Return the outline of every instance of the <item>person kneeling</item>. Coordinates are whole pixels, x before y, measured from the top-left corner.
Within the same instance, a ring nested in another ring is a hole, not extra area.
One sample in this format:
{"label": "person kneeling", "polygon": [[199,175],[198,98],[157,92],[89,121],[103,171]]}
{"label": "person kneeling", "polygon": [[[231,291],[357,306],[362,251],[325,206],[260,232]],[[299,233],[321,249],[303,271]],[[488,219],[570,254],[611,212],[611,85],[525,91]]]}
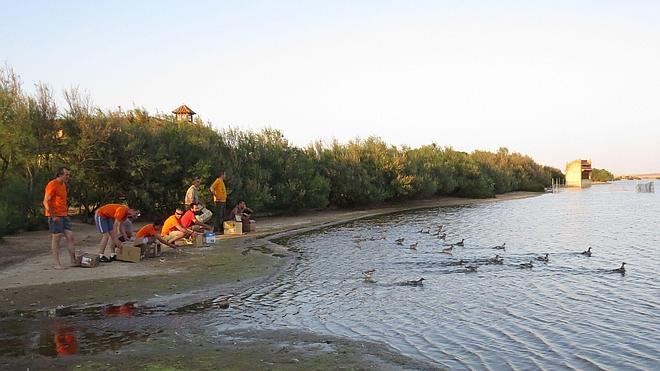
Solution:
{"label": "person kneeling", "polygon": [[157,230],[162,228],[163,224],[162,219],[156,219],[153,224],[148,224],[144,226],[136,233],[134,246],[139,247],[144,245],[148,245],[158,243],[169,246],[174,249],[177,249],[177,246],[169,242],[160,235]]}
{"label": "person kneeling", "polygon": [[161,230],[161,236],[172,245],[174,245],[176,241],[193,236],[195,232],[188,228],[183,227],[181,223],[181,219],[185,213],[179,208],[177,208],[174,215],[172,215],[166,219]]}
{"label": "person kneeling", "polygon": [[205,231],[213,231],[213,227],[199,220],[198,216],[202,211],[202,206],[196,203],[192,203],[190,209],[184,213],[181,219],[181,224],[183,228],[187,228],[199,233],[203,233]]}

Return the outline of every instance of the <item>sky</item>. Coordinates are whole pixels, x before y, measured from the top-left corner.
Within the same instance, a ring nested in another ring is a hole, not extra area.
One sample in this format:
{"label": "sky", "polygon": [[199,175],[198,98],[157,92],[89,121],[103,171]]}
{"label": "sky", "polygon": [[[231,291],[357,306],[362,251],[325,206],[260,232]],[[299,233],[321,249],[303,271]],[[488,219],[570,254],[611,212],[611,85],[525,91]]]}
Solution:
{"label": "sky", "polygon": [[99,109],[143,108],[152,113],[166,113],[185,103],[214,127],[256,130],[266,127],[279,129],[292,144],[303,147],[317,140],[346,142],[352,139],[376,136],[393,145],[415,147],[433,143],[463,151],[507,149],[531,156],[538,163],[564,169],[567,162],[579,158],[592,160],[592,166],[621,174],[660,172],[660,1],[477,1],[103,1],[25,1],[4,3],[0,28],[0,64],[7,64],[19,74],[28,92],[38,81],[52,86],[62,104],[62,90],[76,86],[88,92]]}

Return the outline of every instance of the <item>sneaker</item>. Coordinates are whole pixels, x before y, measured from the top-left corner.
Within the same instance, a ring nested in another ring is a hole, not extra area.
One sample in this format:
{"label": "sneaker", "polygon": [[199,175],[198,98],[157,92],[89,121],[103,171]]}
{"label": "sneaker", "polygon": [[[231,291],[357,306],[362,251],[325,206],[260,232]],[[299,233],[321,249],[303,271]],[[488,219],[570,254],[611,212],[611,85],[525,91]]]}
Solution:
{"label": "sneaker", "polygon": [[111,260],[107,257],[105,255],[101,255],[99,261],[103,263],[108,263],[112,261],[113,260]]}

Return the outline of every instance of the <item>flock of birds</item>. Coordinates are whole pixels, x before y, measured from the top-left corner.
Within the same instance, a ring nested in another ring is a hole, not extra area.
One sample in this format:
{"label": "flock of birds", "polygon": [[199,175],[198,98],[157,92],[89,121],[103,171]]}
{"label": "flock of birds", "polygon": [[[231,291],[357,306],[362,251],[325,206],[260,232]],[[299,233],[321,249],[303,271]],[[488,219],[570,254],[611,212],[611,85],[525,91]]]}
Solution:
{"label": "flock of birds", "polygon": [[[478,260],[471,263],[462,259],[450,262],[446,265],[457,266],[463,266],[465,273],[477,272],[480,263],[485,264],[498,264],[500,265],[504,263],[504,258],[497,253],[495,256],[484,260]],[[428,234],[432,236],[436,236],[439,240],[446,241],[447,234],[444,230],[444,224],[438,224],[435,226],[429,226],[418,231],[418,233]],[[445,254],[452,254],[455,246],[461,247],[465,245],[465,238],[450,244],[444,243],[440,253]],[[411,286],[419,286],[423,285],[424,277],[418,279],[399,282],[398,285]],[[361,273],[366,282],[374,282],[373,279],[376,269],[369,269]],[[534,267],[534,258],[528,262],[518,264],[519,269],[531,269]],[[548,252],[545,255],[537,256],[535,260],[539,262],[546,263],[550,261]],[[626,274],[625,265],[627,263],[623,262],[621,267],[611,270],[612,273]],[[502,243],[501,245],[493,246],[492,249],[506,251],[506,243]],[[395,245],[404,246],[405,238],[401,237],[394,241]],[[419,241],[407,245],[410,250],[417,250]],[[592,256],[591,247],[579,254],[589,257]],[[360,240],[356,240],[359,248]],[[376,240],[373,236],[370,240]]]}

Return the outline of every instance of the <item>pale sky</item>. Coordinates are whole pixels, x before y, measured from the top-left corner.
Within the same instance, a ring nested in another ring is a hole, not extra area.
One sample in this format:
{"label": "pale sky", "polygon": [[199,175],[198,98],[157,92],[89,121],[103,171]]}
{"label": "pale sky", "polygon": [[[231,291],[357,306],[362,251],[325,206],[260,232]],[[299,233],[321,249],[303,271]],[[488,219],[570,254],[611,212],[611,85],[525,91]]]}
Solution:
{"label": "pale sky", "polygon": [[229,126],[255,130],[265,127],[278,128],[293,144],[303,147],[316,139],[345,141],[376,135],[392,145],[416,147],[433,143],[465,151],[508,149],[529,155],[539,163],[564,169],[566,161],[590,157],[595,168],[605,168],[617,174],[660,172],[660,1],[253,1],[25,1],[4,3],[0,34],[0,63],[8,63],[21,77],[28,92],[38,80],[49,84],[57,92],[74,85],[89,91],[94,103],[102,109],[143,107],[152,112],[169,112],[184,102],[217,128]]}

